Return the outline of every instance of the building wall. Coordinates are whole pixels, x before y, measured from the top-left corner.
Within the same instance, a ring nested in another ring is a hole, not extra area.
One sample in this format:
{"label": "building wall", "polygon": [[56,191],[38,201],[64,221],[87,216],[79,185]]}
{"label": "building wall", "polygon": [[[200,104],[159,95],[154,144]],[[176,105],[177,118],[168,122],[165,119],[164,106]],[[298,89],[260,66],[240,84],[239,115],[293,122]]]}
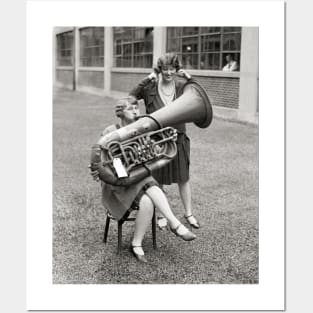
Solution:
{"label": "building wall", "polygon": [[259,40],[258,27],[243,27],[242,32],[242,38],[241,61],[242,64],[241,69],[240,92],[239,93],[239,103],[238,118],[241,120],[245,120],[254,122],[258,120],[258,110],[259,76],[259,62],[258,58],[259,44]]}
{"label": "building wall", "polygon": [[53,40],[54,48],[53,46],[55,58],[54,59],[55,71],[53,76],[55,85],[71,89],[73,89],[74,69],[73,67],[69,66],[70,67],[58,66],[56,61],[57,57],[56,36],[61,33],[74,30],[74,27],[54,27],[53,31],[54,33],[54,42]]}
{"label": "building wall", "polygon": [[141,73],[121,72],[112,72],[111,75],[111,89],[115,91],[127,92],[128,93],[139,82],[148,74],[146,73]]}
{"label": "building wall", "polygon": [[[241,67],[240,72],[229,72],[205,70],[187,70],[191,75],[199,81],[206,91],[218,115],[227,117],[255,122],[258,118],[258,27],[242,27],[241,56]],[[86,92],[102,94],[114,94],[114,92],[123,92],[127,93],[139,82],[152,71],[152,69],[132,68],[113,68],[113,42],[112,27],[105,27],[105,63],[103,67],[95,68],[80,67],[79,62],[79,38],[78,34],[79,28],[75,27],[57,28],[54,29],[54,45],[56,44],[55,40],[56,34],[69,30],[73,30],[76,33],[74,66],[68,68],[55,66],[54,79],[56,85],[78,90]],[[166,33],[166,27],[156,27],[154,34],[154,49],[153,53],[154,63],[159,55],[165,52],[166,47],[165,43]]]}
{"label": "building wall", "polygon": [[214,106],[221,106],[221,107],[237,109],[239,101],[239,77],[222,77],[194,76],[197,80],[202,86],[206,91],[211,101]]}
{"label": "building wall", "polygon": [[[238,108],[239,98],[239,77],[217,77],[199,76],[194,75],[194,77],[202,86],[206,90],[213,105],[220,106],[227,108]],[[114,72],[111,72],[111,88],[115,91],[128,92],[149,73]]]}
{"label": "building wall", "polygon": [[56,78],[55,76],[56,81],[59,85],[63,85],[64,87],[71,88],[73,87],[73,69],[65,69],[57,68],[56,71]]}
{"label": "building wall", "polygon": [[78,70],[78,86],[92,87],[94,88],[103,89],[104,87],[104,72],[102,71],[82,70]]}

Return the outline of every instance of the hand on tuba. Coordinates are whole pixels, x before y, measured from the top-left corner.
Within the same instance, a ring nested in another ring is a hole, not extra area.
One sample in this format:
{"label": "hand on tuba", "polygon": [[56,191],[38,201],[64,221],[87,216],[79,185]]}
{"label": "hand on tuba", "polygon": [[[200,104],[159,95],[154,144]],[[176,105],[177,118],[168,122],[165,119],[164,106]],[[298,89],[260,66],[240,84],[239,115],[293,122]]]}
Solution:
{"label": "hand on tuba", "polygon": [[88,167],[90,170],[90,174],[93,178],[95,181],[99,181],[100,180],[99,175],[99,174],[98,170],[93,168],[92,164],[89,164]]}
{"label": "hand on tuba", "polygon": [[185,70],[183,69],[179,69],[177,73],[184,77],[188,80],[192,79],[191,78],[191,75]]}

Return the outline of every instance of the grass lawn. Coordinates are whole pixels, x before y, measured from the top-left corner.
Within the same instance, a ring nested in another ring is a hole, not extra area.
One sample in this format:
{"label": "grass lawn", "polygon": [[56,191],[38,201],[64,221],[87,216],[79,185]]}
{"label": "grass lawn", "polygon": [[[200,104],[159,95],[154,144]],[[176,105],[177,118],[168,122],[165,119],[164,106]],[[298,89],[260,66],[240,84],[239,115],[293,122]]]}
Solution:
{"label": "grass lawn", "polygon": [[[117,240],[117,225],[113,222],[110,227],[108,241],[105,246],[102,241],[106,213],[100,202],[100,185],[91,178],[88,167],[91,148],[104,128],[116,120],[113,114],[114,99],[56,89],[54,95],[53,118],[53,282],[59,284],[113,284],[118,283],[129,284],[134,283],[175,284],[237,284],[258,283],[258,127],[213,118],[212,125],[206,129],[199,129],[192,124],[188,124],[188,134],[191,140],[191,181],[194,213],[201,223],[202,227],[194,231],[199,238],[191,242],[185,242],[170,232],[157,230],[158,250],[153,250],[151,232],[149,230],[144,241],[144,249],[149,262],[145,264],[138,263],[128,249],[133,231],[134,223],[126,223],[123,227],[123,248],[120,254],[116,254]],[[185,223],[177,186],[173,185],[165,189],[174,212],[181,221]]]}

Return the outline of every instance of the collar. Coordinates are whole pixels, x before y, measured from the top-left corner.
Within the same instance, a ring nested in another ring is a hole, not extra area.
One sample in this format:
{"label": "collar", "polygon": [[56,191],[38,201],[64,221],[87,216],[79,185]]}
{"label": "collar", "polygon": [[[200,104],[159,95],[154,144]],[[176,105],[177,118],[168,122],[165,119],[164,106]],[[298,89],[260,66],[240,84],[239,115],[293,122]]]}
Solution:
{"label": "collar", "polygon": [[[158,93],[157,89],[158,85],[158,81],[160,80],[153,80],[150,88],[149,95],[152,96],[156,96]],[[177,95],[181,87],[179,83],[179,81],[178,81],[174,78],[175,91],[176,95]]]}

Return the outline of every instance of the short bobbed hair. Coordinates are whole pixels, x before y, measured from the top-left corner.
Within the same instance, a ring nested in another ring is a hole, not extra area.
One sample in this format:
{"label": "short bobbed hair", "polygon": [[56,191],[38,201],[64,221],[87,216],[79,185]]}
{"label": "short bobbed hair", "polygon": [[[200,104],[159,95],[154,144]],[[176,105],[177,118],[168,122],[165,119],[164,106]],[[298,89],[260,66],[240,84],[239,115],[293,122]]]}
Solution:
{"label": "short bobbed hair", "polygon": [[177,54],[173,53],[167,53],[158,58],[157,65],[157,66],[155,70],[158,72],[161,72],[162,68],[162,67],[170,65],[174,67],[176,70],[177,71],[181,69],[182,67],[182,65]]}
{"label": "short bobbed hair", "polygon": [[120,118],[124,116],[124,111],[128,105],[138,105],[138,103],[137,99],[133,96],[130,96],[123,98],[119,100],[115,106],[115,112],[116,116]]}

